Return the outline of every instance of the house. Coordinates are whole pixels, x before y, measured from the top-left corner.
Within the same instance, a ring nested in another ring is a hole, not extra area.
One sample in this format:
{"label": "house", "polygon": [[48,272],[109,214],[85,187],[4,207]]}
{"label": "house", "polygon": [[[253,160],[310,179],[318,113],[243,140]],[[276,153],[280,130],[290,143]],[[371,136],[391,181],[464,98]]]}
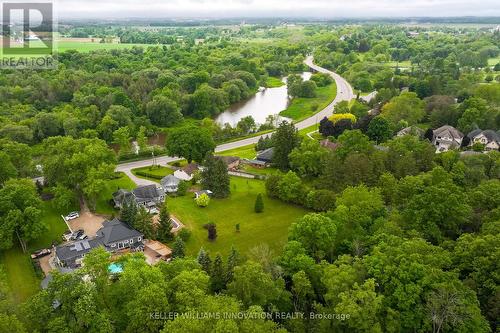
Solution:
{"label": "house", "polygon": [[245,163],[252,166],[252,167],[259,168],[265,168],[267,165],[267,163],[262,161],[256,160],[251,160],[245,159],[244,162]]}
{"label": "house", "polygon": [[135,198],[132,192],[122,189],[120,189],[115,192],[112,195],[115,208],[122,208],[124,204],[130,204],[131,202],[135,202]]}
{"label": "house", "polygon": [[500,135],[496,132],[492,130],[486,130],[476,129],[468,134],[467,137],[470,141],[468,146],[472,146],[475,144],[480,144],[484,146],[484,151],[494,151],[494,150],[498,151],[500,147]]}
{"label": "house", "polygon": [[228,170],[231,171],[235,171],[239,168],[241,160],[239,157],[231,156],[215,156],[215,158],[222,160],[226,165]]}
{"label": "house", "polygon": [[149,185],[141,186],[132,191],[135,198],[136,203],[145,207],[148,208],[164,202],[165,198],[165,194],[162,188],[154,184]]}
{"label": "house", "polygon": [[181,180],[188,181],[192,180],[193,177],[195,173],[199,171],[199,165],[195,163],[190,163],[180,169],[179,169],[174,172],[174,176]]}
{"label": "house", "polygon": [[55,257],[56,263],[62,267],[76,268],[80,266],[85,255],[93,249],[98,247],[102,247],[109,252],[113,253],[124,249],[128,249],[134,251],[139,251],[143,250],[143,234],[115,218],[110,221],[105,221],[100,229],[96,232],[96,237],[92,239],[80,240],[57,246],[55,249]]}
{"label": "house", "polygon": [[166,194],[170,193],[174,193],[178,191],[178,187],[181,180],[173,175],[171,174],[172,175],[168,175],[161,179],[160,183],[165,193]]}
{"label": "house", "polygon": [[339,144],[337,143],[335,143],[327,139],[323,139],[325,140],[320,141],[320,145],[323,147],[333,151],[334,150],[336,150],[339,146]]}
{"label": "house", "polygon": [[256,159],[257,160],[267,163],[271,163],[273,158],[274,152],[274,147],[272,147],[259,152],[258,153]]}
{"label": "house", "polygon": [[194,192],[195,198],[195,199],[199,198],[202,194],[206,194],[210,197],[212,196],[213,192],[210,190],[201,190],[196,192]]}
{"label": "house", "polygon": [[445,125],[433,131],[433,138],[432,142],[436,149],[436,153],[445,152],[451,149],[455,149],[460,147],[464,136],[462,133],[453,127],[448,125]]}
{"label": "house", "polygon": [[421,128],[414,126],[410,126],[405,128],[404,128],[397,132],[396,136],[399,137],[410,135],[416,136],[419,138],[423,138],[425,133],[424,132]]}

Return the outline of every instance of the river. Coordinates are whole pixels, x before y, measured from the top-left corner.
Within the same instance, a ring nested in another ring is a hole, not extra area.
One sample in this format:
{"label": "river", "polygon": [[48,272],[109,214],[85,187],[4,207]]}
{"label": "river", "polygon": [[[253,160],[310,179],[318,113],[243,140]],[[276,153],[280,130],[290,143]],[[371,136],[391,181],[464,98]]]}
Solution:
{"label": "river", "polygon": [[[244,101],[232,105],[229,109],[218,115],[216,122],[221,125],[228,123],[234,127],[239,121],[241,119],[247,116],[252,116],[257,124],[265,123],[266,118],[270,115],[275,115],[286,109],[290,102],[287,92],[287,85],[282,85],[284,86],[273,88],[262,88],[252,97]],[[303,72],[301,75],[304,80],[309,80],[312,74],[311,72]],[[281,80],[286,83],[286,77]]]}

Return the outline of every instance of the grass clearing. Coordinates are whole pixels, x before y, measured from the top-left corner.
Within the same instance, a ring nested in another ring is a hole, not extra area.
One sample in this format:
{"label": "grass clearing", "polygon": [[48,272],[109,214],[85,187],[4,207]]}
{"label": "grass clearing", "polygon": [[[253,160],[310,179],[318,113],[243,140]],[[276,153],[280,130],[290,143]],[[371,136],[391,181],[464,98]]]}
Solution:
{"label": "grass clearing", "polygon": [[[149,180],[152,181],[159,181],[158,177],[159,178],[162,178],[170,174],[174,174],[174,170],[172,168],[161,166],[147,166],[145,167],[133,169],[131,171],[136,177]],[[150,175],[154,177],[149,177],[146,175]]]}
{"label": "grass clearing", "polygon": [[115,43],[97,43],[89,42],[67,41],[58,41],[55,49],[59,52],[64,52],[70,50],[75,50],[79,52],[90,52],[98,50],[111,50],[115,49],[119,50],[131,48],[135,46],[142,47],[144,48],[153,46],[157,46],[159,45],[147,44],[137,44]]}
{"label": "grass clearing", "polygon": [[109,204],[109,202],[112,198],[112,194],[119,189],[123,189],[130,190],[134,189],[136,186],[132,180],[123,173],[119,172],[121,173],[117,173],[117,177],[106,182],[105,187],[101,194],[97,200],[96,205],[96,213],[104,215],[111,215],[115,213],[114,209]]}
{"label": "grass clearing", "polygon": [[291,102],[287,109],[279,113],[281,116],[289,118],[295,121],[299,121],[307,118],[314,115],[314,114],[328,106],[335,98],[337,93],[337,88],[335,82],[327,86],[323,87],[316,88],[317,96],[313,98],[294,98]]}
{"label": "grass clearing", "polygon": [[500,63],[500,57],[496,57],[498,58],[490,58],[488,61],[488,65],[491,66],[495,66],[496,64]]}
{"label": "grass clearing", "polygon": [[224,151],[222,152],[216,153],[216,155],[225,156],[234,156],[242,158],[250,159],[254,159],[256,156],[255,146],[256,145],[253,144],[249,145],[233,149]]}
{"label": "grass clearing", "polygon": [[282,80],[282,79],[275,77],[268,77],[266,81],[266,86],[269,88],[275,88],[280,87],[285,85],[285,84]]}
{"label": "grass clearing", "polygon": [[[292,223],[308,212],[306,209],[269,198],[265,195],[265,181],[231,177],[231,194],[229,198],[223,199],[212,199],[208,207],[204,208],[197,207],[191,195],[168,199],[169,210],[192,232],[191,236],[186,245],[187,254],[196,256],[201,246],[214,255],[218,252],[225,255],[229,252],[232,244],[243,254],[248,254],[249,250],[257,245],[265,243],[277,254],[281,252],[282,248],[286,241],[289,227]],[[217,239],[212,242],[207,239],[207,231],[202,226],[210,222],[217,224]],[[260,193],[264,194],[264,212],[260,214],[254,212],[255,197]],[[235,224],[240,224],[240,233],[236,232]]]}

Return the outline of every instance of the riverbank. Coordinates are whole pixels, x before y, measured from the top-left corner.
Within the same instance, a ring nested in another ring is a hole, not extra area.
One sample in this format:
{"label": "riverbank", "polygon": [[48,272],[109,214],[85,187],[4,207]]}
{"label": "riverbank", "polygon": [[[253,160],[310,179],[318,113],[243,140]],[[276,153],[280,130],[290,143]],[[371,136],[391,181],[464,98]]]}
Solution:
{"label": "riverbank", "polygon": [[285,117],[291,119],[295,121],[300,121],[310,117],[327,107],[335,98],[337,94],[337,87],[334,81],[333,83],[324,87],[318,87],[316,91],[317,96],[313,98],[294,98],[286,110],[280,112],[280,116]]}

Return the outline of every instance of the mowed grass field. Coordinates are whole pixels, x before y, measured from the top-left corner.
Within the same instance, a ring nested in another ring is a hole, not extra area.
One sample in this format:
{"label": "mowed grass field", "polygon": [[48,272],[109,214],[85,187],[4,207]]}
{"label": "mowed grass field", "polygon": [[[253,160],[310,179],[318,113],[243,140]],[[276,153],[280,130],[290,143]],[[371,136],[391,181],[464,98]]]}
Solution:
{"label": "mowed grass field", "polygon": [[313,98],[294,98],[291,102],[287,109],[279,113],[281,116],[289,118],[295,121],[299,121],[307,118],[311,116],[320,111],[330,104],[335,98],[337,93],[337,88],[335,82],[325,87],[318,87],[316,91],[317,92],[317,96]]}
{"label": "mowed grass field", "polygon": [[[265,181],[231,177],[231,194],[229,198],[223,199],[212,199],[208,207],[200,208],[195,204],[192,194],[181,197],[167,199],[169,211],[179,219],[192,233],[186,245],[186,252],[190,255],[196,255],[202,246],[212,254],[220,253],[226,255],[233,244],[242,254],[248,254],[251,249],[261,244],[267,244],[276,254],[280,253],[287,239],[289,225],[307,213],[306,209],[269,198],[265,195]],[[207,230],[202,227],[208,223],[215,223],[217,227],[217,239],[213,242],[208,240]],[[264,197],[264,212],[259,214],[254,212],[254,205],[256,197],[261,192]],[[240,224],[240,232],[236,232],[236,224]]]}
{"label": "mowed grass field", "polygon": [[108,43],[99,43],[70,41],[59,41],[56,45],[56,49],[58,52],[62,52],[70,50],[75,50],[81,52],[89,52],[98,50],[102,50],[123,49],[132,48],[133,46],[137,46],[147,48],[145,47],[156,46],[151,44],[142,44]]}
{"label": "mowed grass field", "polygon": [[158,179],[138,174],[139,173],[146,173],[153,176],[158,177],[164,177],[170,174],[174,174],[174,169],[168,167],[158,166],[148,166],[146,167],[145,167],[133,169],[131,171],[136,177],[153,181],[158,181]]}
{"label": "mowed grass field", "polygon": [[42,211],[43,216],[42,218],[48,228],[38,239],[28,244],[28,253],[23,253],[16,239],[14,241],[14,247],[8,250],[0,252],[0,263],[4,268],[11,291],[13,300],[17,303],[21,303],[38,291],[40,287],[40,282],[42,278],[41,274],[36,272],[30,257],[31,252],[43,248],[50,248],[53,242],[60,242],[62,234],[67,230],[67,226],[61,217],[61,213],[53,205],[51,201],[43,202]]}

